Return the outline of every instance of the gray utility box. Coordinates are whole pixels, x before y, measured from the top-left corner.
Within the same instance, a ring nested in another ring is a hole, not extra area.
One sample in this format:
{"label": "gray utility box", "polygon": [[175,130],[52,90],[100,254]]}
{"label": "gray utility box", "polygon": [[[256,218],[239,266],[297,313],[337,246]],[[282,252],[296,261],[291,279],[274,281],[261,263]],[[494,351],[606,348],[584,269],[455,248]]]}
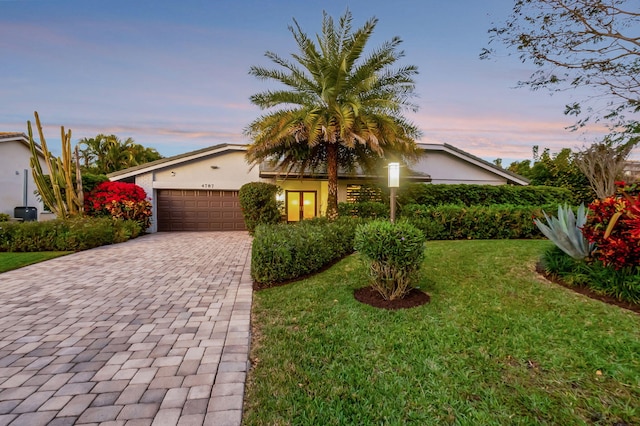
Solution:
{"label": "gray utility box", "polygon": [[24,221],[37,221],[37,207],[14,207],[14,217],[20,219]]}

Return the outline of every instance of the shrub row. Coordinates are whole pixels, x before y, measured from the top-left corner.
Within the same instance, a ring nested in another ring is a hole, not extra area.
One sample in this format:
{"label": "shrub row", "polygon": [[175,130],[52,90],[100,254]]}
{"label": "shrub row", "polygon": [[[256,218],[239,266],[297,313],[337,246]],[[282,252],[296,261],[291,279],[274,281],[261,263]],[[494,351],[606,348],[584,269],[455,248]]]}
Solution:
{"label": "shrub row", "polygon": [[410,204],[433,205],[458,204],[468,206],[482,205],[486,206],[498,204],[525,205],[541,206],[543,205],[572,203],[573,195],[567,188],[540,186],[480,185],[458,184],[410,184],[399,191],[398,201],[401,206]]}
{"label": "shrub row", "polygon": [[123,242],[136,237],[142,232],[140,224],[133,220],[114,220],[110,218],[98,218],[84,217],[64,220],[56,220],[41,222],[13,222],[3,223],[0,227],[0,251],[7,252],[68,251],[80,251],[108,244]]}
{"label": "shrub row", "polygon": [[339,216],[349,216],[353,217],[377,219],[380,218],[389,218],[390,214],[390,205],[384,203],[372,201],[364,201],[355,203],[343,202],[338,204],[338,208]]}
{"label": "shrub row", "polygon": [[323,218],[303,221],[297,224],[259,225],[256,229],[252,247],[251,272],[252,278],[263,286],[267,287],[275,283],[293,279],[315,272],[333,261],[353,252],[353,244],[356,227],[362,220],[355,218],[342,217],[334,222],[330,222]]}
{"label": "shrub row", "polygon": [[402,211],[402,216],[424,233],[427,240],[485,239],[517,239],[538,238],[542,235],[532,219],[542,217],[542,210],[553,211],[558,206],[550,205],[541,207],[508,205],[480,206],[473,206],[469,207],[457,205],[427,206],[414,204],[405,206]]}

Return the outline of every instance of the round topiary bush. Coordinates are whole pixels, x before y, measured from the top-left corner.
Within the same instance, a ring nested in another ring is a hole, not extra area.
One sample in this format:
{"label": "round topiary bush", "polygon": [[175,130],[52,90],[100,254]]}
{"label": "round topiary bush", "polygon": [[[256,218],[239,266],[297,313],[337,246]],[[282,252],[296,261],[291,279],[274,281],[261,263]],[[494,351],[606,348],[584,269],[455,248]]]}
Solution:
{"label": "round topiary bush", "polygon": [[404,297],[412,288],[412,284],[421,266],[424,256],[424,235],[420,230],[407,222],[391,223],[387,221],[378,220],[361,225],[357,228],[354,243],[354,248],[364,259],[368,265],[371,279],[371,286],[378,291],[385,300],[394,300]]}

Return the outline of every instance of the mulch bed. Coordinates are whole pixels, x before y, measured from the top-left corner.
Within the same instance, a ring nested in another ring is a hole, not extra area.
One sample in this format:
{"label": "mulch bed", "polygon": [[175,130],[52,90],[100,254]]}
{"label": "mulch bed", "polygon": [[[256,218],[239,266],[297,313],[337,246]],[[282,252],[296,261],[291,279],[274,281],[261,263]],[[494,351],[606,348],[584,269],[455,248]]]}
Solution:
{"label": "mulch bed", "polygon": [[597,293],[586,287],[573,286],[566,283],[559,277],[555,275],[546,273],[541,263],[536,264],[536,271],[542,276],[549,281],[562,286],[575,292],[597,300],[629,310],[634,312],[640,315],[640,305],[633,304],[628,302],[618,300],[610,296]]}
{"label": "mulch bed", "polygon": [[416,307],[429,303],[430,299],[429,295],[418,289],[412,289],[404,298],[393,300],[392,301],[383,299],[379,292],[369,286],[354,290],[354,296],[356,300],[374,307],[391,310],[404,309]]}

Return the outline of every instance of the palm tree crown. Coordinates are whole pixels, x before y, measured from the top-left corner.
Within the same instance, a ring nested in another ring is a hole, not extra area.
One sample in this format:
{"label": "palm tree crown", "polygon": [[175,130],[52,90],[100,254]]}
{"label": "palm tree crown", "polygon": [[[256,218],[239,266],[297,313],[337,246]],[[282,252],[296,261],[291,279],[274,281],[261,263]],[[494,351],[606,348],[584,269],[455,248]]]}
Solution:
{"label": "palm tree crown", "polygon": [[364,49],[378,21],[373,17],[359,29],[352,31],[352,14],[347,10],[336,25],[331,17],[323,13],[322,33],[316,37],[316,43],[304,33],[296,21],[290,28],[300,52],[291,55],[294,61],[289,61],[272,52],[265,53],[280,68],[268,69],[257,66],[251,67],[250,74],[262,80],[277,81],[287,87],[280,90],[270,90],[251,96],[251,102],[263,109],[273,109],[251,123],[245,132],[254,142],[248,147],[247,158],[252,165],[267,160],[284,170],[326,167],[328,178],[327,216],[334,219],[337,215],[337,179],[339,166],[352,170],[357,166],[369,171],[378,164],[380,159],[391,154],[409,162],[417,157],[418,151],[415,141],[420,135],[418,128],[401,116],[404,110],[417,110],[417,106],[411,103],[415,87],[413,77],[417,72],[417,66],[406,66],[395,69],[389,68],[405,55],[397,49],[401,41],[397,36],[363,57]]}
{"label": "palm tree crown", "polygon": [[154,148],[147,148],[135,142],[131,137],[123,141],[115,135],[109,135],[99,134],[93,138],[84,138],[79,141],[80,151],[80,159],[84,171],[99,174],[107,174],[141,164],[160,159],[162,157]]}

